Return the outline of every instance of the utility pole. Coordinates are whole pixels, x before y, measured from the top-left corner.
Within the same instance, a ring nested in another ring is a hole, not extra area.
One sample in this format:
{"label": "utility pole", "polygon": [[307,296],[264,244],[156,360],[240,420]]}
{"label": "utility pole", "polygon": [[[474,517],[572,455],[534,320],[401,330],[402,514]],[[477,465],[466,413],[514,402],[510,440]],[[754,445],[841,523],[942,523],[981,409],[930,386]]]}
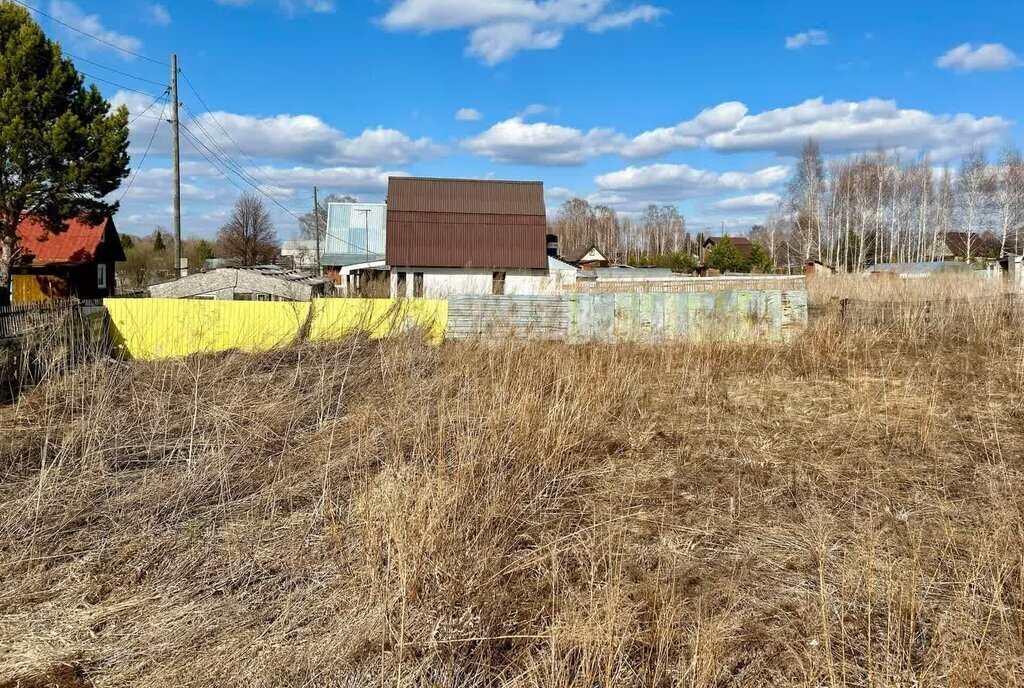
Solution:
{"label": "utility pole", "polygon": [[320,237],[320,225],[318,199],[318,190],[315,185],[313,189],[314,205],[314,218],[315,242],[317,277],[322,276]]}
{"label": "utility pole", "polygon": [[181,240],[180,149],[179,138],[179,117],[178,78],[177,57],[175,53],[171,55],[171,89],[172,103],[171,116],[173,151],[173,175],[174,179],[173,200],[174,228],[174,279],[180,278],[181,274],[182,245]]}

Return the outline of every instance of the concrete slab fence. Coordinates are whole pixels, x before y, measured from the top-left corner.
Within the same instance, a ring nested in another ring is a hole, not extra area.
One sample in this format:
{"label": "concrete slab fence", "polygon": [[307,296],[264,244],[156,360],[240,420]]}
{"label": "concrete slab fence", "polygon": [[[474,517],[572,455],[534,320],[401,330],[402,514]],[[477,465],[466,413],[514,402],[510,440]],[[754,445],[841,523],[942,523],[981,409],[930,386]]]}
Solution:
{"label": "concrete slab fence", "polygon": [[807,325],[807,290],[731,290],[700,292],[656,293],[572,294],[553,296],[459,296],[447,300],[401,299],[315,299],[311,302],[267,302],[155,299],[107,299],[104,304],[109,315],[110,335],[115,349],[134,359],[148,360],[230,350],[261,351],[305,340],[330,341],[361,331],[376,339],[419,328],[434,340],[515,337],[581,342],[738,341],[784,341]]}

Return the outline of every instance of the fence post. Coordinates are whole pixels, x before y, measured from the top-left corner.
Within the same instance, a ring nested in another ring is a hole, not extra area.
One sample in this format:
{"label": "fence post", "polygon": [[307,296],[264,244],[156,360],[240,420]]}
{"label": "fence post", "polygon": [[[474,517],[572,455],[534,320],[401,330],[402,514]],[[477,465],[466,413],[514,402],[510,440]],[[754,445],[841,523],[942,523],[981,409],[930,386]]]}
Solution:
{"label": "fence post", "polygon": [[847,317],[847,312],[849,304],[850,298],[844,298],[840,300],[839,305],[840,325],[845,325]]}

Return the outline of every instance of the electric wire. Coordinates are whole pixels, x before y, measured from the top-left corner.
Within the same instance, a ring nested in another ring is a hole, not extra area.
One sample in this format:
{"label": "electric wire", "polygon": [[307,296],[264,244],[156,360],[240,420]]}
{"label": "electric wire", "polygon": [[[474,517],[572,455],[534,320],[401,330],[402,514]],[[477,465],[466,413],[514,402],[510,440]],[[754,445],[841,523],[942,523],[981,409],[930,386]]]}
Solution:
{"label": "electric wire", "polygon": [[154,59],[123,47],[87,32],[48,14],[20,0],[11,0],[15,3],[52,21],[80,34],[121,52],[162,66],[169,67],[169,64]]}
{"label": "electric wire", "polygon": [[[139,163],[130,179],[128,184],[118,200],[118,203],[122,202],[132,186],[142,168],[153,144],[158,130],[163,121],[162,119],[158,119],[153,128],[153,130],[147,146]],[[167,103],[165,102],[161,112],[161,117],[166,110]]]}

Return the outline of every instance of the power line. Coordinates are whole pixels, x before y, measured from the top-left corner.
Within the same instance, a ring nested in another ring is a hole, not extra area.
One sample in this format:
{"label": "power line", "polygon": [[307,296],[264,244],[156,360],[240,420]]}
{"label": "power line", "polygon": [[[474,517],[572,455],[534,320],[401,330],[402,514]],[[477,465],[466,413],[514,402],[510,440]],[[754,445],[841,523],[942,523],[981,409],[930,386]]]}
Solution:
{"label": "power line", "polygon": [[100,77],[78,70],[81,74],[91,79],[109,84],[130,92],[131,92],[141,95],[152,97],[159,97],[147,92],[143,91]]}
{"label": "power line", "polygon": [[[187,132],[191,141],[200,145],[230,171],[234,172],[239,178],[250,186],[257,192],[265,197],[287,213],[297,220],[301,221],[301,218],[281,203],[275,198],[267,193],[257,184],[252,181],[244,175],[237,172],[214,151],[201,140],[196,133],[183,124],[182,129]],[[246,191],[240,187],[237,187],[244,192]]]}
{"label": "power line", "polygon": [[[256,183],[238,172],[217,153],[204,143],[194,131],[185,125],[181,125],[181,131],[192,144],[197,146],[197,150],[203,158],[207,160],[224,178],[242,193],[249,193],[248,190],[239,185],[225,170],[232,172],[261,195],[265,197],[292,217],[301,223],[302,218],[282,204],[275,198],[267,193]],[[367,255],[380,258],[382,254],[372,253],[329,231],[325,231],[325,235],[333,238],[359,252],[365,252]]]}
{"label": "power line", "polygon": [[[213,111],[184,72],[178,69],[186,84],[206,110],[211,119],[235,147],[271,185],[276,186],[277,182],[269,176],[255,160],[249,155],[243,149],[216,117]],[[205,128],[194,113],[182,102],[183,107],[192,117],[193,122],[204,132],[209,139],[238,169],[237,174],[244,179],[247,183],[276,204],[284,209],[301,224],[304,220],[285,208],[275,199],[260,188],[251,174],[240,174],[239,171],[245,172],[241,165],[221,147]],[[330,232],[325,227],[325,236],[331,236],[349,247],[359,250],[358,246],[337,235]],[[367,252],[368,255],[379,256],[380,254]],[[195,137],[195,132],[189,132]],[[226,161],[221,162],[227,166]]]}
{"label": "power line", "polygon": [[165,83],[153,80],[110,67],[101,63],[64,51],[64,54],[78,61],[84,62],[120,75],[135,79],[155,85],[163,87]]}
{"label": "power line", "polygon": [[[232,170],[241,177],[246,178],[252,182],[256,182],[255,177],[247,173],[241,164],[230,155],[216,140],[209,132],[195,114],[188,107],[183,101],[181,105],[192,118],[191,123],[198,127],[206,137],[206,138],[217,150],[223,159],[224,163],[230,166]],[[191,131],[194,136],[198,136],[195,131]],[[271,181],[272,185],[275,182]]]}
{"label": "power line", "polygon": [[199,146],[203,146],[202,142],[194,139],[194,134],[185,127],[181,127],[181,131],[190,142],[193,142],[193,145],[198,144],[197,150],[208,163],[213,167],[230,183],[243,193],[247,193],[246,189],[240,186],[211,159]]}
{"label": "power line", "polygon": [[216,125],[220,129],[236,148],[264,177],[272,185],[277,183],[267,175],[251,156],[248,155],[215,116],[212,109],[205,101],[194,85],[182,70],[181,75],[189,88],[200,102]]}
{"label": "power line", "polygon": [[[154,117],[146,115],[146,114],[157,102],[166,101],[169,89],[168,86],[161,95],[154,97],[154,100],[145,108],[140,112],[129,119],[129,126],[140,118],[155,119]],[[164,111],[166,107],[166,102],[165,104]]]}
{"label": "power line", "polygon": [[[132,187],[137,177],[143,166],[153,144],[157,132],[163,120],[158,119],[154,127],[148,144],[141,159],[124,191],[118,200],[118,204],[124,199],[128,192]],[[161,112],[161,118],[166,110],[167,103],[165,102]]]}
{"label": "power line", "polygon": [[21,0],[12,0],[13,2],[50,20],[82,35],[90,38],[100,43],[129,55],[163,66],[170,66],[165,63],[146,56],[118,45],[80,29],[27,4]]}

